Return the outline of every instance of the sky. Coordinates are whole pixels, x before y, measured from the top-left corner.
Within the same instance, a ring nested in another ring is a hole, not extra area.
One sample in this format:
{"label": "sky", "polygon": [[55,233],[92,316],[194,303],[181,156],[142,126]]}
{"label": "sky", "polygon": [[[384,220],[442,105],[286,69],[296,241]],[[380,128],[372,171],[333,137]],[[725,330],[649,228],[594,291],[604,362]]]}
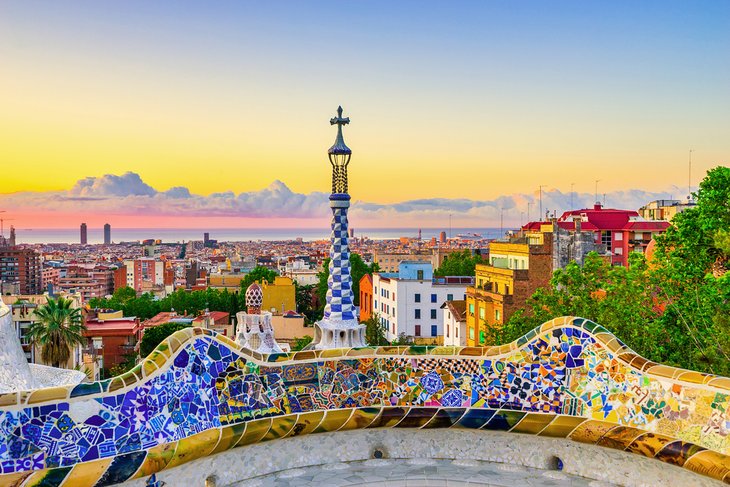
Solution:
{"label": "sky", "polygon": [[[291,224],[319,220],[320,205],[312,203],[306,212],[294,202],[319,198],[330,188],[327,152],[336,132],[328,123],[340,103],[352,121],[344,135],[353,152],[349,190],[376,226],[387,226],[399,206],[425,200],[439,208],[410,214],[429,226],[455,211],[468,225],[491,222],[503,207],[512,221],[522,217],[540,185],[566,196],[572,189],[593,201],[596,181],[612,207],[635,204],[627,195],[686,197],[689,149],[693,149],[693,187],[708,168],[729,164],[730,145],[730,2],[621,1],[605,2],[298,2],[46,2],[5,0],[0,7],[0,209],[28,226],[56,227],[83,219],[116,215],[115,226],[136,222],[154,226],[190,215],[225,219],[225,225]],[[92,188],[85,200],[78,199],[84,181],[107,183],[115,177],[123,187],[136,187],[128,173],[153,190],[148,195],[108,193],[106,187]],[[295,195],[292,200],[261,200],[272,187]],[[465,201],[492,208],[489,215],[468,213],[459,203]],[[117,200],[129,197],[137,202],[127,210]]]}

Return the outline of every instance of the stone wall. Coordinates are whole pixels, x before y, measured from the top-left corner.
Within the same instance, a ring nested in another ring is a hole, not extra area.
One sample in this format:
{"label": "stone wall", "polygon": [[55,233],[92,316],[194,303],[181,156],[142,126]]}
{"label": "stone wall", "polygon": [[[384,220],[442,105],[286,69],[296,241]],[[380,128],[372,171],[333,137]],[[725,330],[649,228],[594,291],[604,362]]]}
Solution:
{"label": "stone wall", "polygon": [[[362,429],[399,428],[499,431],[552,439],[566,445],[581,443],[606,447],[684,467],[685,471],[723,480],[730,471],[728,424],[730,417],[730,379],[658,365],[636,355],[600,326],[581,318],[561,318],[549,322],[514,343],[498,347],[387,347],[312,351],[265,355],[241,349],[233,342],[206,329],[179,330],[130,373],[107,381],[0,395],[0,485],[113,485],[241,446],[309,434]],[[581,468],[604,468],[588,459]]]}

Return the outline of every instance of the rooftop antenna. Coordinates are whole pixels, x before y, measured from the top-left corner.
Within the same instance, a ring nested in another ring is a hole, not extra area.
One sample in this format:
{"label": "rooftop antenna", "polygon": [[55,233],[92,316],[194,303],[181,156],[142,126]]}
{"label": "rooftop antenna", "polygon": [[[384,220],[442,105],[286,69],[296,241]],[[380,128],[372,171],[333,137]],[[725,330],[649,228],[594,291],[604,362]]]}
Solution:
{"label": "rooftop antenna", "polygon": [[573,182],[571,183],[570,198],[570,210],[573,210],[574,208],[574,187],[575,183]]}
{"label": "rooftop antenna", "polygon": [[[539,188],[540,209],[540,213],[538,214],[542,215],[543,208],[542,195],[542,188],[546,185],[540,185]],[[542,218],[542,216],[539,217]]]}
{"label": "rooftop antenna", "polygon": [[598,184],[601,180],[600,179],[597,179],[596,178],[595,183],[594,202],[598,202],[597,193],[598,195]]}
{"label": "rooftop antenna", "polygon": [[529,224],[530,220],[530,209],[531,203],[529,200],[527,203],[527,221]]}
{"label": "rooftop antenna", "polygon": [[691,157],[692,155],[693,149],[689,149],[689,155],[688,176],[688,201],[691,201],[692,197],[691,188],[691,165],[692,161]]}
{"label": "rooftop antenna", "polygon": [[603,196],[603,206],[606,207],[606,194],[604,191]]}
{"label": "rooftop antenna", "polygon": [[449,238],[452,238],[452,226],[451,219],[452,215],[450,212],[449,217]]}
{"label": "rooftop antenna", "polygon": [[500,238],[504,236],[503,225],[503,219],[504,207],[500,208]]}

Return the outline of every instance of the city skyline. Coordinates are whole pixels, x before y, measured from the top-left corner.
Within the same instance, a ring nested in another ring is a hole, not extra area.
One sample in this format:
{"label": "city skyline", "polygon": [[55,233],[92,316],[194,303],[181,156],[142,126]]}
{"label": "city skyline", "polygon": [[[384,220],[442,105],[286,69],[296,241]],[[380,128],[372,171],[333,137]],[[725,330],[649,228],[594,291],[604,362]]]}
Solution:
{"label": "city skyline", "polygon": [[[272,228],[326,228],[327,192],[296,193],[284,182],[277,180],[259,190],[237,194],[227,191],[206,196],[193,194],[187,187],[177,187],[163,191],[153,188],[134,173],[107,175],[97,178],[84,178],[64,192],[20,192],[0,195],[0,206],[16,228],[59,229],[76,228],[82,222],[99,229],[108,223],[114,228]],[[371,202],[355,197],[351,215],[358,228],[400,228],[406,220],[407,227],[444,228],[516,227],[530,220],[537,220],[540,211],[560,214],[572,208],[590,208],[597,201],[609,207],[636,209],[656,199],[686,200],[687,187],[674,186],[655,192],[638,189],[597,193],[593,191],[582,191],[576,186],[573,191],[546,186],[528,192],[504,195],[488,200],[437,197],[406,200],[391,204]],[[360,182],[354,181],[355,195]]]}
{"label": "city skyline", "polygon": [[[530,193],[542,185],[591,195],[596,178],[601,180],[599,194],[640,188],[658,194],[687,186],[688,150],[693,149],[693,187],[710,167],[727,164],[730,98],[726,83],[730,68],[721,55],[730,48],[730,36],[722,21],[730,12],[727,2],[709,2],[696,9],[677,2],[618,3],[604,6],[529,3],[519,7],[468,2],[456,10],[437,5],[391,4],[238,5],[176,9],[165,3],[112,6],[24,2],[4,4],[0,24],[4,63],[14,75],[0,79],[0,159],[19,170],[6,170],[0,180],[1,208],[14,192],[65,192],[83,178],[134,173],[160,193],[183,187],[195,195],[256,193],[281,180],[296,195],[328,191],[326,151],[332,139],[325,120],[339,103],[358,125],[349,134],[354,199],[379,205],[431,198],[491,201],[506,195]],[[229,223],[253,225],[260,219]],[[39,215],[54,206],[37,206]],[[158,217],[147,224],[166,224]]]}

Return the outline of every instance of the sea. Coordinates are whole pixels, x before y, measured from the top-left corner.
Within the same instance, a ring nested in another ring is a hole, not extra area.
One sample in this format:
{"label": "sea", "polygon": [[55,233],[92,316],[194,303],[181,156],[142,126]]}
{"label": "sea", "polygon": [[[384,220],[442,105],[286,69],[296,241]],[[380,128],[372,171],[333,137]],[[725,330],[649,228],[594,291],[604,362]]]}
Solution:
{"label": "sea", "polygon": [[[176,243],[194,240],[203,240],[203,232],[209,233],[209,238],[220,241],[285,241],[299,239],[311,241],[329,238],[329,228],[276,228],[214,228],[206,229],[166,228],[162,229],[140,228],[112,228],[112,242],[135,242],[150,239],[160,240],[164,243]],[[17,244],[52,243],[79,243],[80,236],[79,229],[46,229],[16,228]],[[489,228],[421,228],[421,238],[428,241],[433,237],[439,238],[440,232],[444,231],[448,237],[456,237],[460,235],[479,235],[483,238],[489,239],[498,238],[511,229]],[[353,231],[356,238],[365,237],[375,240],[394,239],[402,237],[418,237],[419,228],[357,228]],[[103,229],[88,228],[87,236],[89,245],[103,243]]]}

